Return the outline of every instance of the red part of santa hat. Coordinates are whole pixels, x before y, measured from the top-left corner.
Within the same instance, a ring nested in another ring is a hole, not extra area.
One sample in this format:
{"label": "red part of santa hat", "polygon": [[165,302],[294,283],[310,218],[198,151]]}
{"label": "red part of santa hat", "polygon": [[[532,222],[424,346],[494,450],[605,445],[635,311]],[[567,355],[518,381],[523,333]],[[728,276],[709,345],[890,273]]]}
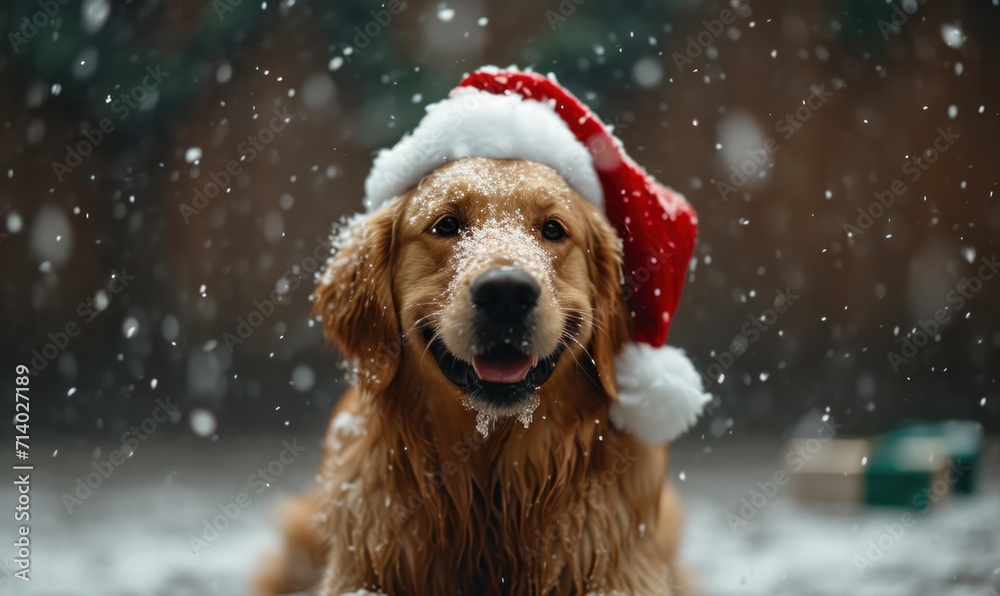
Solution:
{"label": "red part of santa hat", "polygon": [[482,69],[466,77],[458,86],[476,88],[495,94],[517,94],[525,98],[550,104],[574,135],[590,152],[603,191],[606,216],[616,229],[623,243],[625,286],[634,320],[635,340],[657,347],[665,343],[673,315],[676,310],[697,234],[697,215],[684,197],[660,184],[626,154],[621,144],[593,112],[553,79],[536,73],[508,70]]}

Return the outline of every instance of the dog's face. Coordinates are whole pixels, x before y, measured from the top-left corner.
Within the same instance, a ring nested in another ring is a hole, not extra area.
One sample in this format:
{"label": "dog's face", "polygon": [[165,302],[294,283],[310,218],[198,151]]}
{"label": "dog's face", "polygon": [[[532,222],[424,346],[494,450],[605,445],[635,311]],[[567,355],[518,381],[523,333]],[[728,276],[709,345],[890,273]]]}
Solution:
{"label": "dog's face", "polygon": [[[611,363],[621,330],[609,331],[612,322],[621,319],[620,260],[617,238],[599,210],[585,201],[552,168],[532,161],[467,158],[441,166],[408,193],[376,212],[364,225],[368,229],[354,233],[355,254],[335,257],[316,296],[328,330],[349,356],[358,359],[361,376],[382,387],[396,371],[400,357],[413,366],[433,366],[479,410],[498,417],[522,411],[558,367],[590,363],[604,390],[613,394]],[[366,328],[373,339],[391,344],[401,332],[406,339],[396,351],[357,340]],[[382,366],[374,373],[365,370],[365,362]],[[369,288],[350,287],[360,283]]]}

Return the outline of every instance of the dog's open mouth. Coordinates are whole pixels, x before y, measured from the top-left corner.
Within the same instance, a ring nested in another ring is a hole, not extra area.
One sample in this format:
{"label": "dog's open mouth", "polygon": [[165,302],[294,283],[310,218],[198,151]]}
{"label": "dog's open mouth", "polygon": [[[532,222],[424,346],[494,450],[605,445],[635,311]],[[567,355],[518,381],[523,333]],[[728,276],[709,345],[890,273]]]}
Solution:
{"label": "dog's open mouth", "polygon": [[461,360],[449,351],[442,340],[435,337],[429,326],[423,329],[424,337],[441,371],[450,382],[467,390],[473,400],[484,402],[495,408],[501,409],[518,406],[533,396],[536,390],[547,381],[554,371],[557,362],[565,348],[565,344],[561,344],[545,358],[532,357],[509,345],[500,344],[473,358],[471,363]]}

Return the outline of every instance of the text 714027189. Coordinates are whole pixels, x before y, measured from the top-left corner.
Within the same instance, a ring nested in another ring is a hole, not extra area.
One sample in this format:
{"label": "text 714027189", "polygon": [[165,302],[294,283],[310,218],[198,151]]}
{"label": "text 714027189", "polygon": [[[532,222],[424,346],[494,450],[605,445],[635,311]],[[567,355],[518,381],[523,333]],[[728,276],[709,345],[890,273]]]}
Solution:
{"label": "text 714027189", "polygon": [[33,466],[28,464],[29,454],[30,418],[30,399],[29,395],[30,383],[29,370],[27,366],[21,364],[16,366],[15,389],[15,412],[13,418],[15,446],[15,455],[19,462],[13,465],[14,478],[13,482],[17,490],[17,498],[14,515],[15,521],[19,522],[13,544],[16,550],[14,561],[16,578],[30,582],[30,527],[27,523],[30,519],[30,478]]}

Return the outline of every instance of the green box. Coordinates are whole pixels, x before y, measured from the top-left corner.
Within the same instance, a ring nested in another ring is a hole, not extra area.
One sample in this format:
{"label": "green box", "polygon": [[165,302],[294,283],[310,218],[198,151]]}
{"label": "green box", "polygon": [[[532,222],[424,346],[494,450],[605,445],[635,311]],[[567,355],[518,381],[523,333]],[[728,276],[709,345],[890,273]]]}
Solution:
{"label": "green box", "polygon": [[959,494],[970,494],[974,491],[978,478],[978,466],[983,446],[983,428],[979,422],[967,420],[950,420],[939,423],[909,423],[887,434],[888,438],[917,437],[939,438],[945,442],[948,456],[952,464],[952,471],[948,478],[952,481],[952,492]]}
{"label": "green box", "polygon": [[[951,487],[946,480],[949,459],[946,441],[938,437],[914,436],[895,436],[891,434],[882,437],[875,443],[865,476],[865,502],[871,505],[918,508],[941,503],[946,500]],[[945,486],[945,494],[933,493],[934,499],[928,498],[928,491],[940,490]]]}

